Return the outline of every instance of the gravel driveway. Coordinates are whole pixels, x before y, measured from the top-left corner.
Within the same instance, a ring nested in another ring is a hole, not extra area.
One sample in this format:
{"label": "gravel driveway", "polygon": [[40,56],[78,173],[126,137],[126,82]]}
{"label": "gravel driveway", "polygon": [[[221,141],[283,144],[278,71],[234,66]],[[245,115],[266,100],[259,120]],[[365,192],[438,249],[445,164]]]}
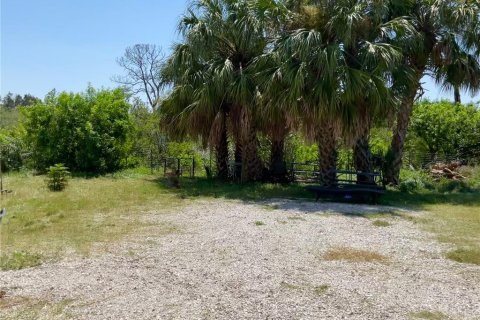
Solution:
{"label": "gravel driveway", "polygon": [[[415,316],[445,316],[454,319],[480,319],[480,266],[456,263],[442,258],[449,245],[437,243],[433,235],[420,231],[415,223],[400,216],[386,218],[392,225],[381,227],[372,225],[372,220],[352,213],[385,212],[392,208],[280,200],[261,203],[219,200],[198,200],[176,213],[150,213],[145,216],[158,225],[113,247],[108,253],[85,258],[73,258],[20,271],[0,272],[0,288],[8,294],[4,299],[46,303],[37,314],[37,318],[116,319],[409,319]],[[385,256],[387,260],[368,262],[325,259],[325,253],[332,248],[362,249]],[[0,318],[23,315],[20,302],[0,311]]]}

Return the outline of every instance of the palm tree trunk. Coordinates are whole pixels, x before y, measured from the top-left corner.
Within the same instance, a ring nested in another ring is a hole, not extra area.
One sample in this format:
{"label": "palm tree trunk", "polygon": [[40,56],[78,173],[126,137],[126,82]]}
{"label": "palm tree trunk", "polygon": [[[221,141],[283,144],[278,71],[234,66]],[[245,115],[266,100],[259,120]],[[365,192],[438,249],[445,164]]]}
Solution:
{"label": "palm tree trunk", "polygon": [[461,97],[460,88],[458,86],[454,86],[454,99],[456,104],[461,104]]}
{"label": "palm tree trunk", "polygon": [[[353,157],[355,169],[357,172],[360,171],[366,173],[372,173],[372,160],[370,148],[369,143],[369,128],[358,138],[353,149]],[[370,176],[357,175],[357,184],[370,184],[374,182],[372,177]]]}
{"label": "palm tree trunk", "polygon": [[336,177],[337,148],[337,140],[335,134],[334,126],[331,120],[322,120],[317,129],[317,134],[316,138],[318,145],[319,169],[319,180],[320,184],[329,186],[335,183]]}
{"label": "palm tree trunk", "polygon": [[221,122],[221,127],[219,131],[219,135],[215,149],[217,172],[217,177],[224,180],[228,179],[228,142],[227,133],[226,118],[226,114],[223,112]]}
{"label": "palm tree trunk", "polygon": [[239,134],[235,141],[234,160],[233,175],[234,179],[240,179],[241,175],[242,154],[242,148],[240,135]]}
{"label": "palm tree trunk", "polygon": [[[357,103],[358,108],[359,112],[359,122],[357,126],[357,129],[360,135],[357,139],[354,146],[353,151],[353,162],[356,172],[371,173],[372,171],[372,159],[369,142],[369,136],[371,128],[372,118],[370,111],[368,107],[368,103],[364,99],[360,99]],[[357,184],[367,184],[374,183],[373,177],[369,176],[361,175],[357,175]]]}
{"label": "palm tree trunk", "polygon": [[270,166],[271,178],[273,182],[287,182],[287,170],[284,158],[285,145],[285,141],[286,133],[282,136],[278,137],[271,137],[271,149]]}
{"label": "palm tree trunk", "polygon": [[393,137],[389,151],[386,158],[386,162],[384,170],[384,179],[386,184],[398,185],[399,183],[400,172],[403,162],[402,160],[403,156],[404,146],[415,99],[420,83],[421,76],[424,72],[418,72],[415,84],[411,87],[410,91],[403,99],[397,112],[396,122],[397,122],[393,132]]}
{"label": "palm tree trunk", "polygon": [[258,143],[256,133],[256,129],[253,120],[249,111],[246,107],[242,107],[242,114],[241,118],[242,122],[242,164],[241,181],[244,182],[257,181],[261,179],[262,168],[260,159],[258,155]]}

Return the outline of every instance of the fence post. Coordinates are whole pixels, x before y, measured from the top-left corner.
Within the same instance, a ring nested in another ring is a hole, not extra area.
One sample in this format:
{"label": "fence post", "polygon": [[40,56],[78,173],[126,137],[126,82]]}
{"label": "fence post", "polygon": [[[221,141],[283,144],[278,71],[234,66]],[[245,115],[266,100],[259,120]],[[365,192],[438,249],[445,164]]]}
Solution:
{"label": "fence post", "polygon": [[295,181],[295,163],[293,160],[291,167],[291,173],[292,181]]}
{"label": "fence post", "polygon": [[177,169],[179,174],[181,175],[181,169],[180,158],[177,158]]}
{"label": "fence post", "polygon": [[192,157],[192,178],[196,177],[195,176],[195,159],[196,158]]}
{"label": "fence post", "polygon": [[151,174],[153,174],[153,153],[151,149],[150,151],[150,162]]}
{"label": "fence post", "polygon": [[165,158],[164,161],[164,176],[166,176],[167,164],[167,158]]}

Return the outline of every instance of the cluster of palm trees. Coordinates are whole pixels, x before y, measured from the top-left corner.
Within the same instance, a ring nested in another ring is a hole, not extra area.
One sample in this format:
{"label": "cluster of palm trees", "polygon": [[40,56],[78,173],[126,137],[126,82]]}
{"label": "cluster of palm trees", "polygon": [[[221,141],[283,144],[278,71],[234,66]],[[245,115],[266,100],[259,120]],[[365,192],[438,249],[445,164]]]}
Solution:
{"label": "cluster of palm trees", "polygon": [[[268,167],[268,177],[275,181],[285,180],[287,170],[284,161],[285,140],[292,131],[301,131],[306,138],[318,144],[319,179],[324,185],[334,182],[339,142],[353,147],[355,169],[364,172],[372,170],[369,140],[370,130],[379,121],[392,118],[393,136],[384,167],[384,177],[387,183],[398,184],[406,134],[414,102],[421,91],[421,79],[426,75],[434,76],[439,84],[454,89],[456,98],[461,88],[475,92],[480,86],[480,6],[473,0],[195,0],[178,25],[183,39],[174,49],[162,71],[163,81],[173,88],[161,106],[164,122],[171,134],[201,140],[214,150],[218,177],[228,179],[230,154],[240,165],[241,181],[255,181],[263,178]],[[264,165],[258,155],[258,135],[267,136],[271,144],[270,163]]]}

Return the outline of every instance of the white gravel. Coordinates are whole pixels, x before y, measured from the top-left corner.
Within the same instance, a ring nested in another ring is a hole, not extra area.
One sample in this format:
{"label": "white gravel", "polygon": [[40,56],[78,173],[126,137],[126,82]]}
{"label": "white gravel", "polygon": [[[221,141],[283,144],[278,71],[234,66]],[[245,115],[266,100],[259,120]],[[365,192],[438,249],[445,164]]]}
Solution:
{"label": "white gravel", "polygon": [[[112,246],[109,253],[87,258],[72,258],[26,270],[0,272],[0,289],[6,291],[8,299],[27,297],[34,300],[55,302],[68,301],[64,312],[76,319],[409,319],[413,313],[422,311],[439,312],[455,319],[480,319],[480,266],[456,263],[443,257],[448,245],[438,243],[432,235],[418,229],[418,225],[400,217],[388,218],[392,225],[387,227],[374,227],[371,220],[348,213],[393,211],[392,208],[353,205],[276,200],[260,203],[219,200],[199,200],[177,213],[165,214],[148,213],[147,218],[162,224],[170,224],[178,227],[178,231],[167,234],[156,234],[165,227],[152,228],[149,233],[130,237],[128,241]],[[330,248],[341,246],[378,252],[390,258],[388,264],[366,262],[324,261],[321,254]],[[17,307],[0,310],[0,318],[14,314]],[[319,286],[328,286],[325,292],[315,292]],[[265,225],[255,225],[259,220]]]}

